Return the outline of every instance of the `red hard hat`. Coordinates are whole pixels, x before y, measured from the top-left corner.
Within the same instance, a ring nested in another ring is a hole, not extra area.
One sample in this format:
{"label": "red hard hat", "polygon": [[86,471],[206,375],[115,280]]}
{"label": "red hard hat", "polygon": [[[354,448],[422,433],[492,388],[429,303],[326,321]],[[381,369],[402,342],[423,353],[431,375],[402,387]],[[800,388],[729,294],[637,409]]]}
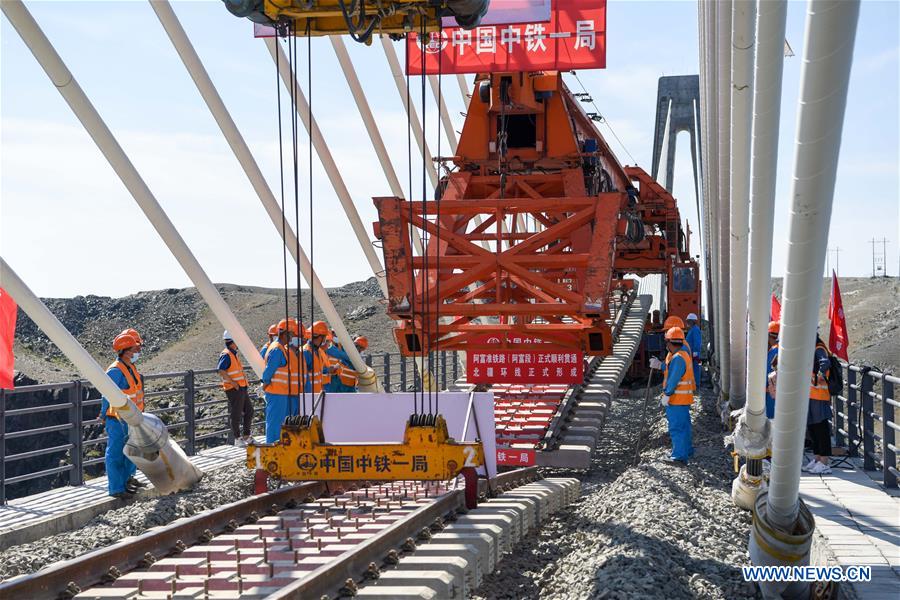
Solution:
{"label": "red hard hat", "polygon": [[682,327],[672,327],[668,329],[665,335],[665,339],[669,341],[678,342],[683,342],[685,337]]}
{"label": "red hard hat", "polygon": [[685,325],[683,321],[680,317],[672,315],[666,318],[664,322],[663,327],[667,331],[675,327],[683,329]]}
{"label": "red hard hat", "polygon": [[283,319],[278,323],[277,328],[278,333],[285,331],[289,331],[295,335],[299,336],[300,332],[299,326],[297,320],[292,318],[287,319]]}
{"label": "red hard hat", "polygon": [[278,331],[278,325],[276,324],[272,324],[268,329],[268,335],[273,336],[277,335]]}
{"label": "red hard hat", "polygon": [[114,351],[120,352],[129,348],[139,346],[141,343],[139,339],[135,338],[135,336],[129,333],[123,332],[114,338],[112,346]]}
{"label": "red hard hat", "polygon": [[780,321],[771,321],[768,325],[768,333],[778,335],[780,332]]}
{"label": "red hard hat", "polygon": [[364,336],[357,336],[354,340],[354,344],[365,350],[369,347],[368,339]]}
{"label": "red hard hat", "polygon": [[312,335],[314,336],[318,335],[327,336],[329,333],[329,328],[327,324],[323,321],[315,321],[312,326]]}

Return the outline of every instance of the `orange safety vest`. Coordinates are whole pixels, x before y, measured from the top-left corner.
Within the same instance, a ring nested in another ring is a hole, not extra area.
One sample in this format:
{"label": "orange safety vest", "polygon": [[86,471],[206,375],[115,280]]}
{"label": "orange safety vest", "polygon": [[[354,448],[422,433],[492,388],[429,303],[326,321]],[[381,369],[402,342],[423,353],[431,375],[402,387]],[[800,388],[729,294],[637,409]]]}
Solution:
{"label": "orange safety vest", "polygon": [[[816,372],[814,364],[813,374],[811,377],[811,384],[809,396],[811,400],[830,402],[831,396],[828,386],[825,374]],[[816,349],[822,348],[828,355],[828,349],[822,344],[816,344]]]}
{"label": "orange safety vest", "polygon": [[[122,390],[125,395],[135,403],[139,410],[143,412],[144,408],[144,398],[143,381],[134,364],[128,365],[119,360],[115,360],[107,369],[118,368],[123,374],[128,385],[128,387]],[[107,411],[106,415],[118,418],[116,410],[111,405]]]}
{"label": "orange safety vest", "polygon": [[338,373],[342,384],[345,386],[354,388],[358,386],[358,372],[338,361],[339,369]]}
{"label": "orange safety vest", "polygon": [[[227,354],[230,358],[230,365],[227,372],[231,379],[237,383],[239,387],[246,388],[248,384],[243,367],[236,353],[232,353],[229,349],[224,349],[220,355],[223,356]],[[235,388],[232,384],[223,380],[222,383],[223,389],[227,390]]]}
{"label": "orange safety vest", "polygon": [[[674,354],[669,353],[666,358],[666,381],[670,373],[668,366],[671,360],[675,356],[681,356],[685,363],[685,372],[677,384],[674,392],[669,401],[669,405],[691,405],[693,402],[693,393],[696,389],[692,366],[691,356],[683,349]],[[664,385],[667,385],[667,380]]]}
{"label": "orange safety vest", "polygon": [[[306,382],[311,383],[310,390],[314,393],[322,392],[324,385],[330,384],[331,376],[329,373],[323,373],[324,369],[330,366],[330,357],[321,347],[314,350],[308,342],[304,347],[304,351],[310,352],[313,359],[312,373],[306,373]],[[306,369],[306,360],[304,356],[303,364]]]}
{"label": "orange safety vest", "polygon": [[278,341],[274,341],[269,346],[266,353],[267,357],[276,349],[280,350],[286,358],[287,364],[277,369],[273,375],[269,384],[264,386],[264,391],[271,394],[295,396],[299,394],[301,390],[300,385],[300,362],[295,352],[287,348]]}

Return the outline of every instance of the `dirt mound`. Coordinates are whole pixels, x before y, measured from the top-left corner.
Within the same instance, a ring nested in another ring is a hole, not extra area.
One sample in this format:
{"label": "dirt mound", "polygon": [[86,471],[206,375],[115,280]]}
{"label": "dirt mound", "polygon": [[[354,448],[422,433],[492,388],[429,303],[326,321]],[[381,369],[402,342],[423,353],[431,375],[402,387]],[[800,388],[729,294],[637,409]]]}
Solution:
{"label": "dirt mound", "polygon": [[[194,288],[142,292],[122,298],[83,296],[67,299],[44,299],[46,305],[104,367],[112,358],[111,341],[116,334],[129,326],[138,329],[145,341],[141,362],[142,372],[149,373],[214,367],[222,345],[222,328]],[[371,353],[396,352],[396,347],[391,336],[392,322],[385,313],[381,292],[375,278],[328,290],[329,294],[351,333],[369,337]],[[15,341],[16,369],[43,383],[71,380],[76,374],[75,370],[36,325],[20,310],[18,316]],[[217,288],[251,337],[260,344],[264,343],[269,325],[285,317],[285,297],[283,289],[221,284]],[[311,307],[309,291],[304,290],[300,300],[304,321],[323,319],[319,306]],[[289,315],[294,316],[297,310],[296,292],[288,290]]]}

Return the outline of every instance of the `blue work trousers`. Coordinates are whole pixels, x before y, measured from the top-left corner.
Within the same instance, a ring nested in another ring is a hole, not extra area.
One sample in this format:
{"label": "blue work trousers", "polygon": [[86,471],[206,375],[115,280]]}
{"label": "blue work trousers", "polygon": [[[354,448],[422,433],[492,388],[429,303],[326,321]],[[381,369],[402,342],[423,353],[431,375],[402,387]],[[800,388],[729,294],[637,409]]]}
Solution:
{"label": "blue work trousers", "polygon": [[695,385],[698,390],[701,384],[701,366],[699,363],[699,359],[694,359],[694,362],[692,363]]}
{"label": "blue work trousers", "polygon": [[670,437],[672,442],[672,453],[671,457],[676,460],[687,461],[694,453],[692,442],[692,436],[690,410],[690,405],[670,405],[666,407],[666,413]]}
{"label": "blue work trousers", "polygon": [[273,443],[279,441],[281,427],[286,417],[290,415],[297,415],[299,406],[298,396],[292,396],[277,394],[272,394],[267,392],[265,395],[266,404],[265,408],[266,426],[266,443]]}
{"label": "blue work trousers", "polygon": [[125,492],[126,481],[136,473],[136,466],[123,454],[128,434],[128,424],[114,417],[108,416],[105,419],[105,427],[108,439],[105,457],[105,463],[108,481],[108,491],[110,495]]}
{"label": "blue work trousers", "polygon": [[765,402],[766,410],[766,414],[768,419],[774,419],[775,413],[775,398],[770,395],[771,394],[766,393]]}

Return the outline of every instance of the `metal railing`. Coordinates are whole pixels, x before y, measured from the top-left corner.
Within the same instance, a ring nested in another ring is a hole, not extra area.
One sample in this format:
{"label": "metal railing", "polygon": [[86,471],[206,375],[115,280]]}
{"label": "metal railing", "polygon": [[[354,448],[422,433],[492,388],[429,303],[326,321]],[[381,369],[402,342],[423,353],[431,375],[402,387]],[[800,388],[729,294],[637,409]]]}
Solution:
{"label": "metal railing", "polygon": [[[104,474],[105,425],[100,413],[100,394],[87,381],[78,380],[69,382],[24,386],[9,390],[0,389],[0,506],[10,499],[67,485],[79,486],[87,479]],[[159,416],[174,440],[182,446],[188,455],[194,455],[204,448],[233,443],[228,406],[215,368],[144,375],[145,387],[145,411]],[[419,376],[412,358],[390,353],[365,356],[366,363],[376,371],[387,393],[410,390],[419,384]],[[459,362],[455,352],[437,352],[424,362],[430,367],[442,389],[460,377]],[[264,432],[264,401],[256,392],[258,380],[250,380],[250,396],[254,406],[253,435]],[[41,479],[40,484],[22,485]]]}
{"label": "metal railing", "polygon": [[837,446],[848,448],[848,457],[856,459],[861,458],[864,471],[881,471],[884,487],[897,488],[899,474],[897,462],[896,432],[900,430],[900,425],[896,422],[894,409],[900,407],[895,395],[895,384],[900,384],[900,379],[889,374],[880,372],[869,367],[842,363],[845,387],[844,393],[833,397],[835,440]]}

